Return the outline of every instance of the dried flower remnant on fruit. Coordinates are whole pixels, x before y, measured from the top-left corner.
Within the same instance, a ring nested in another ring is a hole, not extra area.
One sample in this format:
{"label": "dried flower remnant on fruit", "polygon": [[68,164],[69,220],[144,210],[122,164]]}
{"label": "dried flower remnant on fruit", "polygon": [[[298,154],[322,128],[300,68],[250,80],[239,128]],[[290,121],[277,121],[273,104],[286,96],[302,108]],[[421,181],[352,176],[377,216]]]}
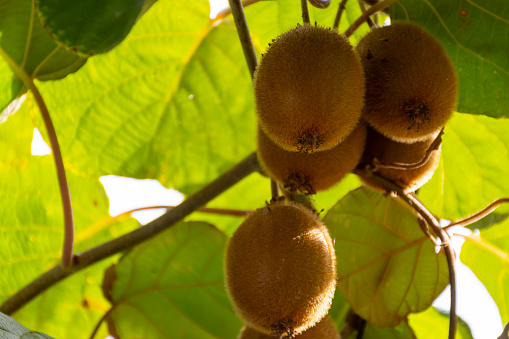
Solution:
{"label": "dried flower remnant on fruit", "polygon": [[409,23],[395,22],[391,25],[375,29],[362,38],[356,48],[361,58],[366,78],[366,96],[363,117],[371,126],[387,137],[396,141],[409,143],[426,140],[442,128],[450,118],[456,106],[458,89],[457,80],[453,65],[444,49],[433,36],[415,24]]}
{"label": "dried flower remnant on fruit", "polygon": [[304,132],[297,138],[297,142],[294,144],[297,148],[298,152],[308,153],[312,153],[320,147],[324,142],[325,137],[316,133],[318,132],[313,131],[311,132]]}
{"label": "dried flower remnant on fruit", "polygon": [[310,153],[330,149],[346,138],[358,124],[364,100],[364,77],[360,60],[347,39],[336,32],[324,28],[304,25],[291,30],[282,35],[271,44],[261,60],[255,73],[254,88],[256,110],[260,125],[270,139],[286,151]]}
{"label": "dried flower remnant on fruit", "polygon": [[[337,333],[333,322],[329,316],[327,316],[314,326],[308,329],[300,334],[292,336],[297,339],[340,339],[339,333]],[[276,338],[275,336],[266,334],[259,332],[252,328],[245,326],[241,331],[238,339],[272,339]],[[291,338],[284,334],[281,338]]]}
{"label": "dried flower remnant on fruit", "polygon": [[266,335],[275,334],[284,337],[297,335],[318,323],[327,313],[332,301],[336,284],[336,267],[334,247],[327,229],[320,219],[311,211],[296,203],[285,204],[281,202],[276,202],[251,213],[228,241],[225,258],[225,275],[227,291],[239,317],[245,321],[247,325]]}

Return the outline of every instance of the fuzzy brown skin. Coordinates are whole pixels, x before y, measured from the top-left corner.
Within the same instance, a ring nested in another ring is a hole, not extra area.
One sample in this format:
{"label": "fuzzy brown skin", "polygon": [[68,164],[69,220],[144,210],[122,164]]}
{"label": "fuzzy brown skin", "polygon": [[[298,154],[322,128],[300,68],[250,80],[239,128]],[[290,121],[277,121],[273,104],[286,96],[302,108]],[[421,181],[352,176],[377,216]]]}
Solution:
{"label": "fuzzy brown skin", "polygon": [[239,317],[251,327],[265,334],[285,335],[295,335],[313,326],[326,315],[331,304],[336,284],[336,265],[334,247],[327,229],[320,219],[308,209],[295,203],[285,204],[278,202],[259,209],[250,214],[232,236],[227,245],[225,259],[225,276],[227,291]]}
{"label": "fuzzy brown skin", "polygon": [[258,157],[262,166],[267,174],[272,178],[277,181],[286,189],[292,192],[311,194],[330,188],[342,180],[346,174],[352,171],[358,163],[362,154],[364,148],[366,135],[366,124],[361,121],[351,134],[342,142],[331,149],[320,152],[315,152],[310,154],[291,152],[282,149],[267,137],[260,127],[258,129]]}
{"label": "fuzzy brown skin", "polygon": [[396,22],[391,25],[375,29],[362,38],[356,49],[361,58],[366,78],[366,98],[363,113],[363,118],[378,131],[391,139],[401,142],[412,142],[425,140],[442,128],[450,118],[456,106],[458,89],[456,76],[453,65],[443,48],[435,38],[416,24]]}
{"label": "fuzzy brown skin", "polygon": [[[330,317],[326,317],[321,321],[311,328],[307,330],[299,335],[294,336],[293,338],[298,339],[339,339],[339,334],[337,333],[333,323]],[[238,339],[274,339],[278,337],[268,335],[257,331],[247,326],[245,326],[241,331]],[[288,338],[287,336],[282,338]]]}
{"label": "fuzzy brown skin", "polygon": [[[381,163],[390,164],[398,163],[409,164],[417,163],[424,158],[429,147],[435,139],[437,132],[426,140],[410,144],[406,143],[400,143],[387,138],[371,128],[368,128],[366,146],[361,163],[373,163],[373,159],[377,158]],[[414,192],[425,184],[431,178],[439,163],[440,159],[441,147],[431,153],[429,160],[423,166],[413,169],[403,169],[381,168],[375,172],[396,183],[403,189],[404,193]],[[364,184],[378,191],[385,191],[381,186],[368,177],[360,177]]]}
{"label": "fuzzy brown skin", "polygon": [[294,152],[310,152],[330,149],[347,137],[357,124],[360,118],[364,97],[364,79],[362,67],[359,58],[346,38],[333,30],[305,25],[296,28],[284,34],[272,43],[266,54],[263,56],[255,73],[254,86],[256,108],[260,124],[268,136],[283,149]]}

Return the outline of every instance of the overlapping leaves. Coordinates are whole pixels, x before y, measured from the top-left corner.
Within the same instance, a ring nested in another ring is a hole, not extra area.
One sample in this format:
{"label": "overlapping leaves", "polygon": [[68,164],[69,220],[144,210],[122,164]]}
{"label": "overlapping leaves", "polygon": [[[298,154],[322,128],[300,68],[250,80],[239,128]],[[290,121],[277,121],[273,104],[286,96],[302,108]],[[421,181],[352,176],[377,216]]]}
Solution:
{"label": "overlapping leaves", "polygon": [[[1,249],[0,254],[0,302],[4,301],[22,287],[60,261],[63,238],[63,219],[62,206],[52,156],[34,157],[30,152],[33,129],[27,104],[17,113],[0,126],[0,143],[2,151],[0,155],[0,195],[1,199],[0,212],[2,219],[0,226]],[[100,292],[100,267],[95,267],[53,287],[16,314],[16,318],[26,326],[42,331],[56,337],[69,337],[65,334],[79,333],[89,329],[104,313],[105,301]],[[73,202],[76,231],[75,245],[77,251],[82,251],[118,236],[138,225],[132,221],[114,222],[108,214],[108,203],[99,181],[67,173]],[[57,304],[69,312],[53,312]]]}
{"label": "overlapping leaves", "polygon": [[0,48],[1,52],[0,65],[0,124],[11,111],[4,111],[12,101],[27,91],[22,82],[15,74],[4,58],[7,57],[30,77],[45,80],[59,79],[77,70],[85,63],[86,59],[79,57],[59,46],[53,41],[39,21],[32,0],[1,0],[0,5]]}
{"label": "overlapping leaves", "polygon": [[163,233],[133,249],[105,274],[104,290],[112,305],[107,318],[110,330],[123,339],[138,338],[154,339],[182,337],[193,338],[236,338],[242,325],[232,308],[224,287],[223,274],[223,254],[226,241],[226,236],[209,224],[198,222],[178,223]]}
{"label": "overlapping leaves", "polygon": [[338,289],[358,315],[375,325],[383,327],[397,325],[412,312],[418,312],[429,307],[434,299],[439,295],[448,283],[448,270],[444,253],[435,254],[434,245],[423,233],[414,215],[400,203],[393,199],[364,188],[350,193],[329,211],[324,219],[335,242],[335,247],[338,266]]}

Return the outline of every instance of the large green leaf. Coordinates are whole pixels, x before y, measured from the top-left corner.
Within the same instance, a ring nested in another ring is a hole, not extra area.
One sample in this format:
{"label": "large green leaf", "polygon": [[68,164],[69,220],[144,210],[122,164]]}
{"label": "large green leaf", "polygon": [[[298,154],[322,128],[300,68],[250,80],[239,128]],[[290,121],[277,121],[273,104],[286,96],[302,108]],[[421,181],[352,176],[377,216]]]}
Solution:
{"label": "large green leaf", "polygon": [[58,0],[35,0],[40,17],[46,28],[54,38],[65,46],[84,55],[92,55],[109,51],[124,39],[131,29],[141,11],[145,0],[112,0],[108,1]]}
{"label": "large green leaf", "polygon": [[[62,249],[63,233],[63,216],[61,200],[52,156],[34,157],[30,152],[33,128],[26,103],[18,113],[0,126],[0,191],[0,213],[1,217],[0,230],[1,247],[0,256],[0,302],[5,300],[25,285],[51,267],[59,264]],[[29,327],[63,338],[69,333],[89,332],[103,314],[107,305],[100,292],[100,276],[94,275],[95,283],[88,278],[95,273],[89,270],[48,290],[18,313],[16,317]],[[73,204],[76,233],[75,240],[75,248],[77,252],[97,245],[120,235],[133,228],[137,225],[132,218],[117,222],[108,215],[108,202],[101,185],[97,179],[85,178],[67,172]],[[58,305],[70,312],[54,312],[53,306]],[[103,304],[102,313],[92,306]],[[95,292],[89,297],[89,290],[95,288]],[[83,288],[73,290],[79,286]]]}
{"label": "large green leaf", "polygon": [[[432,307],[421,313],[409,315],[409,324],[415,333],[417,338],[447,338],[449,331],[449,317],[436,310],[436,309]],[[456,338],[459,339],[471,339],[473,338],[469,328],[460,318],[457,325]]]}
{"label": "large green leaf", "polygon": [[482,114],[494,117],[509,117],[509,59],[507,55],[509,48],[509,40],[505,34],[509,29],[509,3],[505,0],[479,1],[475,2],[469,0],[455,1],[433,0],[401,0],[391,7],[391,18],[398,20],[409,20],[418,23],[439,39],[454,63],[459,77],[459,96],[458,111],[476,114]]}
{"label": "large green leaf", "polygon": [[481,230],[480,236],[473,236],[466,237],[461,251],[460,258],[462,262],[470,268],[481,282],[483,283],[498,307],[503,323],[509,322],[509,241],[509,221],[506,221]]}
{"label": "large green leaf", "polygon": [[468,216],[480,210],[494,200],[508,195],[509,189],[509,133],[509,120],[462,114],[456,113],[445,128],[442,147],[442,160],[432,179],[419,191],[419,196],[429,209],[442,218],[455,219]]}
{"label": "large green leaf", "polygon": [[[253,109],[252,84],[234,28],[230,22],[217,26],[210,21],[208,3],[204,1],[166,1],[157,2],[140,20],[123,43],[109,53],[92,58],[81,71],[63,80],[41,86],[51,112],[62,143],[66,166],[74,172],[89,176],[113,174],[139,178],[151,177],[160,180],[164,186],[172,186],[185,193],[193,191],[216,177],[223,171],[254,150],[255,120]],[[66,96],[53,96],[50,94],[62,92]]]}
{"label": "large green leaf", "polygon": [[392,198],[386,197],[378,193],[362,188],[350,193],[336,204],[327,214],[324,219],[335,242],[338,272],[338,289],[350,304],[354,311],[369,322],[381,327],[395,326],[405,319],[408,314],[426,309],[448,284],[448,271],[445,256],[442,252],[435,254],[434,245],[423,233],[414,215],[401,203]]}
{"label": "large green leaf", "polygon": [[0,312],[0,338],[5,339],[18,339],[22,338],[29,339],[51,339],[53,338],[45,334],[31,331],[20,324],[15,320]]}
{"label": "large green leaf", "polygon": [[181,222],[156,237],[134,248],[115,265],[106,272],[103,284],[107,298],[113,303],[107,319],[110,331],[123,339],[135,338],[156,339],[169,338],[236,338],[242,325],[232,308],[224,287],[223,276],[223,255],[226,242],[226,236],[209,224],[198,222]]}
{"label": "large green leaf", "polygon": [[[0,0],[0,48],[8,57],[22,70],[32,78],[43,80],[59,79],[77,70],[85,63],[86,59],[79,57],[57,45],[47,33],[41,24],[35,12],[35,8],[32,0]],[[4,111],[13,100],[21,95],[26,91],[21,80],[18,79],[6,61],[0,59],[0,114],[10,114]]]}

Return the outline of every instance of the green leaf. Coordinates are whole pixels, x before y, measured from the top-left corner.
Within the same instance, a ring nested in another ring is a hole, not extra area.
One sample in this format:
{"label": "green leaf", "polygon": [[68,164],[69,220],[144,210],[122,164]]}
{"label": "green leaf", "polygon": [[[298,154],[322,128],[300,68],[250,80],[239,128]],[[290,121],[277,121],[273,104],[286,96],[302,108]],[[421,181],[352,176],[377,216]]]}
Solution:
{"label": "green leaf", "polygon": [[[1,245],[0,258],[0,302],[4,301],[18,290],[50,268],[60,263],[63,238],[63,214],[61,200],[52,156],[32,156],[30,150],[33,130],[33,126],[29,116],[29,103],[25,103],[17,114],[0,126],[0,178],[1,219],[0,230]],[[101,276],[94,275],[89,270],[61,283],[42,294],[16,314],[16,318],[34,329],[48,333],[60,338],[73,338],[65,334],[88,332],[103,315],[107,305],[100,290]],[[108,202],[101,184],[97,179],[85,178],[67,172],[72,198],[76,233],[75,238],[75,252],[79,252],[109,240],[135,228],[138,224],[131,218],[110,218],[108,211]],[[66,309],[66,312],[55,312],[54,309]]]}
{"label": "green leaf", "polygon": [[10,317],[0,312],[0,337],[3,339],[18,339],[22,338],[27,339],[53,339],[53,338],[45,334],[37,332],[33,332],[21,325],[17,321]]}
{"label": "green leaf", "polygon": [[[60,79],[71,73],[77,71],[87,60],[79,57],[57,45],[47,33],[41,24],[35,12],[33,1],[29,0],[0,0],[0,55],[5,53],[17,66],[33,79],[46,80]],[[15,74],[5,60],[0,60],[0,115],[5,110],[12,101],[27,91],[22,82]]]}
{"label": "green leaf", "polygon": [[35,0],[40,17],[46,28],[55,39],[72,50],[84,55],[92,55],[109,51],[121,42],[130,31],[142,9],[145,0],[112,0],[108,1],[56,0]]}
{"label": "green leaf", "polygon": [[183,222],[175,225],[156,237],[137,246],[106,272],[103,284],[107,298],[113,303],[107,319],[111,331],[123,339],[138,338],[235,338],[243,325],[233,310],[225,290],[223,279],[223,254],[226,242],[226,236],[209,224],[198,222]]}
{"label": "green leaf", "polygon": [[[247,70],[236,32],[230,24],[214,25],[209,18],[208,1],[158,1],[140,20],[123,43],[109,53],[92,58],[80,72],[59,82],[45,83],[41,88],[53,117],[62,145],[66,167],[74,172],[89,176],[112,174],[138,178],[153,178],[184,193],[190,193],[207,183],[254,150],[256,125],[253,104],[251,79]],[[64,92],[66,96],[54,96],[50,94]]]}
{"label": "green leaf", "polygon": [[[262,1],[250,6],[245,7],[246,18],[255,48],[259,54],[264,53],[267,48],[269,43],[280,35],[297,26],[297,23],[302,24],[301,7],[292,0],[279,0],[277,1]],[[310,19],[311,24],[316,22],[318,26],[325,27],[332,27],[339,6],[340,0],[333,0],[327,9],[319,9],[309,5]],[[346,8],[340,22],[339,32],[344,32],[362,13],[358,4],[354,1],[346,2]],[[369,28],[367,24],[362,24],[350,38],[354,45],[360,38],[368,32]]]}
{"label": "green leaf", "polygon": [[456,219],[468,216],[482,209],[494,200],[506,196],[509,191],[509,133],[509,120],[462,114],[456,113],[445,128],[442,147],[442,160],[432,179],[420,189],[419,196],[428,208],[441,217],[449,219]]}
{"label": "green leaf", "polygon": [[367,324],[364,334],[363,339],[384,339],[388,338],[401,339],[411,339],[420,338],[415,335],[413,330],[409,325],[406,319],[398,325],[394,327],[389,327],[381,328],[374,325],[370,323]]}
{"label": "green leaf", "polygon": [[[88,338],[97,324],[109,308],[109,303],[103,295],[101,286],[104,270],[118,259],[118,255],[106,259],[95,265],[75,274],[56,284],[33,300],[15,313],[14,317],[25,325],[43,332],[52,334],[57,338]],[[94,338],[106,338],[109,334],[104,323]]]}
{"label": "green leaf", "polygon": [[506,221],[481,230],[480,236],[473,236],[466,237],[461,251],[460,258],[463,263],[469,267],[486,288],[497,305],[502,319],[503,324],[509,322],[509,243],[507,240],[509,236],[509,220]]}
{"label": "green leaf", "polygon": [[[421,313],[409,315],[409,324],[415,333],[417,338],[447,338],[449,331],[449,316],[442,313],[432,307]],[[473,339],[472,335],[468,326],[462,319],[458,319],[456,335],[456,339]]]}
{"label": "green leaf", "polygon": [[435,254],[434,245],[423,233],[414,215],[398,201],[367,189],[361,188],[350,193],[336,204],[327,214],[324,219],[335,242],[338,272],[338,289],[358,315],[377,326],[384,327],[392,327],[404,320],[408,314],[426,309],[448,284],[448,270],[445,257],[442,252]]}
{"label": "green leaf", "polygon": [[505,0],[495,0],[487,2],[428,0],[419,1],[407,0],[402,0],[391,7],[391,20],[410,20],[424,27],[440,41],[453,61],[459,78],[459,94],[458,111],[466,113],[482,114],[494,117],[509,117],[509,59],[506,54],[509,49],[509,40],[506,35],[499,33],[509,31],[509,3]]}

